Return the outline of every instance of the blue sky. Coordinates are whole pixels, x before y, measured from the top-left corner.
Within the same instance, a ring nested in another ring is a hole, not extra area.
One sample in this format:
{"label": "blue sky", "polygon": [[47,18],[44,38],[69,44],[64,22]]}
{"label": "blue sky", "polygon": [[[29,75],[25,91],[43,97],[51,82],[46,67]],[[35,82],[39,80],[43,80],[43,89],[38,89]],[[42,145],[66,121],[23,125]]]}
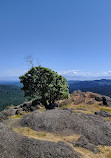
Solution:
{"label": "blue sky", "polygon": [[35,66],[37,57],[39,62],[42,66],[50,68],[62,74],[85,75],[95,75],[99,74],[104,75],[111,75],[111,14],[111,0],[47,0],[0,0],[0,79],[6,79],[9,75],[13,80],[13,76],[18,76],[22,74],[27,71],[29,67],[27,65],[24,58],[28,55],[33,55]]}

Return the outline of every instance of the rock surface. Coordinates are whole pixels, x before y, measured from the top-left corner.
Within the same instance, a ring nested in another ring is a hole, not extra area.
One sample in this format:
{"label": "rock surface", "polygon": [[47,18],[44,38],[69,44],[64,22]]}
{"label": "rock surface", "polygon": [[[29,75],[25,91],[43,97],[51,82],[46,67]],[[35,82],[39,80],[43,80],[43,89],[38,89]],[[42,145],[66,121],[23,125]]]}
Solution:
{"label": "rock surface", "polygon": [[93,144],[89,143],[87,139],[83,136],[81,136],[76,142],[74,145],[78,147],[82,147],[87,149],[95,153],[96,155],[99,151],[98,148],[96,148],[98,147]]}
{"label": "rock surface", "polygon": [[95,112],[95,115],[99,115],[103,117],[111,117],[111,114],[103,110],[102,110],[98,112]]}
{"label": "rock surface", "polygon": [[23,104],[17,106],[11,107],[8,109],[6,109],[0,112],[0,122],[2,122],[10,117],[14,115],[22,115],[28,112],[34,111],[35,110],[40,109],[40,105],[38,105],[36,101],[32,101],[28,102],[24,102]]}
{"label": "rock surface", "polygon": [[22,138],[20,137],[14,132],[10,129],[5,126],[4,124],[0,123],[0,158],[19,158],[18,150],[19,150],[17,146],[18,146],[18,140],[19,140]]}
{"label": "rock surface", "polygon": [[16,111],[16,110],[11,108],[6,110],[5,110],[1,112],[0,113],[0,122],[1,122],[7,119],[11,116],[15,115]]}
{"label": "rock surface", "polygon": [[102,101],[103,105],[106,106],[111,106],[111,98],[107,96],[105,96],[99,95],[95,97],[95,100],[98,101]]}
{"label": "rock surface", "polygon": [[36,110],[40,108],[39,103],[38,105],[36,100],[32,101],[31,101],[23,103],[24,104],[19,107],[22,108],[23,111],[28,112]]}
{"label": "rock surface", "polygon": [[34,139],[26,137],[23,136],[16,133],[10,129],[5,126],[4,124],[0,123],[0,158],[79,158],[80,156],[80,154],[79,154],[73,150],[73,148],[67,144],[62,142],[55,143],[55,142],[46,141]]}
{"label": "rock surface", "polygon": [[80,134],[86,137],[90,143],[97,145],[105,145],[110,146],[111,144],[111,124],[100,117],[97,116],[92,114],[86,114],[80,113],[78,114],[74,113],[74,115],[71,111],[67,110],[63,110],[62,109],[58,110],[48,110],[44,112],[40,112],[36,111],[26,115],[23,118],[21,121],[21,125],[24,126],[32,128],[33,130],[42,131],[55,132],[69,135],[67,134],[75,133]]}
{"label": "rock surface", "polygon": [[84,105],[84,103],[87,104],[94,104],[98,105],[111,106],[111,98],[107,96],[102,95],[90,92],[83,92],[79,90],[75,90],[77,91],[74,91],[71,95],[69,99],[64,100],[60,102],[58,102],[59,106],[61,106],[69,104],[73,102],[75,105],[83,103]]}

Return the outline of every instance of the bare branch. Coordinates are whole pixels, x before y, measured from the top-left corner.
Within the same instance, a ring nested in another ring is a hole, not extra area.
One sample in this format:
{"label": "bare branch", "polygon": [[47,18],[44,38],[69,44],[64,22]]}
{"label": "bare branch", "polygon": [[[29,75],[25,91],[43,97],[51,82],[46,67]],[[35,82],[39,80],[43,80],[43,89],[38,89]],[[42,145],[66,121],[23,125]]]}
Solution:
{"label": "bare branch", "polygon": [[37,59],[37,65],[40,66],[39,59],[37,57],[36,61]]}
{"label": "bare branch", "polygon": [[28,64],[28,66],[33,67],[34,67],[33,57],[31,55],[27,55],[29,56],[26,56],[25,60]]}

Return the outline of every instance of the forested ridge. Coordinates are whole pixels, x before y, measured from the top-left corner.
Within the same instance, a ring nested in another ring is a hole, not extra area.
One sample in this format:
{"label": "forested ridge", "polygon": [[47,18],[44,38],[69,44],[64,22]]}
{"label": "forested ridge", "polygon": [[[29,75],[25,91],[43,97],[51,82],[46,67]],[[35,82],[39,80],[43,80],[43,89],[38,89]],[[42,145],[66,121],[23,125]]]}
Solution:
{"label": "forested ridge", "polygon": [[[25,100],[24,93],[21,89],[22,85],[19,81],[17,82],[4,82],[0,83],[0,111],[2,111],[4,109],[8,106],[13,105],[11,104],[15,105],[18,105],[24,102]],[[78,90],[78,89],[85,92],[88,91],[89,91],[100,94],[105,95],[111,97],[111,80],[96,80],[92,81],[68,81],[69,86],[69,90],[71,94],[74,90]]]}
{"label": "forested ridge", "polygon": [[86,81],[68,81],[69,87],[69,89],[70,93],[71,93],[76,90],[80,90],[84,92],[89,91],[103,95],[105,95],[111,97],[111,80],[103,79],[101,80]]}
{"label": "forested ridge", "polygon": [[9,106],[13,104],[14,105],[18,105],[25,101],[24,94],[25,93],[21,90],[20,86],[14,85],[0,85],[0,111],[1,111],[7,107],[8,106]]}

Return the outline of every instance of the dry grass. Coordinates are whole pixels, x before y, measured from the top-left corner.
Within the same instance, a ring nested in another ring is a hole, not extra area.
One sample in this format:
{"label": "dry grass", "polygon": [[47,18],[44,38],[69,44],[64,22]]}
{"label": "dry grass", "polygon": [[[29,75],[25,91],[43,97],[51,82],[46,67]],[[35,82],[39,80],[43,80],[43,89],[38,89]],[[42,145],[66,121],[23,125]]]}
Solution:
{"label": "dry grass", "polygon": [[103,108],[103,107],[99,109],[102,110],[103,110],[107,112],[111,113],[111,107],[107,107]]}
{"label": "dry grass", "polygon": [[[94,114],[95,111],[98,111],[103,110],[108,112],[111,113],[111,107],[100,106],[102,105],[99,105],[103,103],[101,102],[99,102],[94,99],[94,98],[99,95],[94,93],[88,92],[84,93],[86,92],[74,91],[76,92],[72,93],[70,98],[65,100],[62,100],[58,101],[59,106],[60,104],[60,109],[63,108],[67,108],[72,109],[72,108],[77,112],[82,112],[88,114],[86,113],[93,114]],[[77,108],[81,108],[81,110],[79,109]]]}
{"label": "dry grass", "polygon": [[27,114],[31,112],[26,112],[28,113],[24,113],[23,115],[14,115],[9,118],[13,119],[20,119]]}
{"label": "dry grass", "polygon": [[61,141],[65,142],[72,146],[74,149],[74,150],[78,152],[82,155],[81,158],[111,158],[111,147],[107,146],[99,146],[99,148],[100,152],[98,154],[94,154],[94,153],[84,148],[76,147],[75,147],[71,144],[67,142],[74,141],[75,141],[79,139],[80,135],[75,134],[73,135],[68,136],[64,136],[57,134],[48,132],[44,132],[38,131],[38,132],[33,130],[28,127],[20,127],[18,128],[14,128],[13,130],[20,134],[21,134],[28,137],[41,140],[50,141],[56,142]]}
{"label": "dry grass", "polygon": [[53,133],[47,132],[38,131],[38,132],[33,130],[28,127],[20,127],[18,128],[13,128],[13,130],[20,134],[21,134],[28,137],[38,139],[50,141],[56,142],[61,141],[66,141],[64,142],[71,141],[75,141],[79,139],[80,135],[75,134],[70,136],[65,136]]}
{"label": "dry grass", "polygon": [[[99,148],[100,152],[98,154],[94,154],[94,153],[84,148],[76,147],[75,147],[70,143],[67,142],[75,141],[79,139],[80,135],[75,134],[68,136],[66,136],[58,134],[48,132],[36,131],[33,130],[28,127],[16,127],[18,128],[13,128],[14,131],[28,137],[41,140],[51,141],[55,142],[62,141],[67,143],[73,147],[75,151],[76,151],[82,154],[81,158],[111,158],[111,146],[99,146]],[[88,104],[88,102],[90,98],[88,98],[87,102],[83,102],[83,103],[76,104],[72,101],[73,102],[66,102],[69,104],[65,104],[60,107],[60,109],[62,108],[66,108],[73,109],[74,112],[81,112],[87,114],[94,114],[95,111],[98,111],[103,110],[108,112],[111,113],[111,107],[100,106],[97,101],[93,104]],[[12,119],[22,118],[25,115],[14,115],[16,116],[12,116]],[[45,108],[41,106],[40,111],[45,111]],[[111,120],[111,118],[107,117],[106,120]],[[80,108],[82,109],[77,109]]]}
{"label": "dry grass", "polygon": [[25,115],[14,115],[9,118],[13,119],[19,119],[23,117]]}
{"label": "dry grass", "polygon": [[45,107],[41,106],[39,110],[43,112],[46,111]]}
{"label": "dry grass", "polygon": [[74,147],[74,150],[78,152],[82,155],[81,158],[111,158],[111,147],[107,146],[99,146],[99,148],[100,152],[98,154],[94,154],[94,153],[84,148],[76,147]]}
{"label": "dry grass", "polygon": [[[79,112],[81,112],[87,114],[94,114],[96,110],[97,111],[103,110],[108,112],[111,113],[111,107],[109,107],[101,106],[96,103],[97,104],[84,104],[86,103],[74,104],[72,101],[72,103],[65,105],[61,106],[60,109],[65,108],[74,109],[74,111]],[[81,110],[79,109],[77,108],[81,108]]]}

